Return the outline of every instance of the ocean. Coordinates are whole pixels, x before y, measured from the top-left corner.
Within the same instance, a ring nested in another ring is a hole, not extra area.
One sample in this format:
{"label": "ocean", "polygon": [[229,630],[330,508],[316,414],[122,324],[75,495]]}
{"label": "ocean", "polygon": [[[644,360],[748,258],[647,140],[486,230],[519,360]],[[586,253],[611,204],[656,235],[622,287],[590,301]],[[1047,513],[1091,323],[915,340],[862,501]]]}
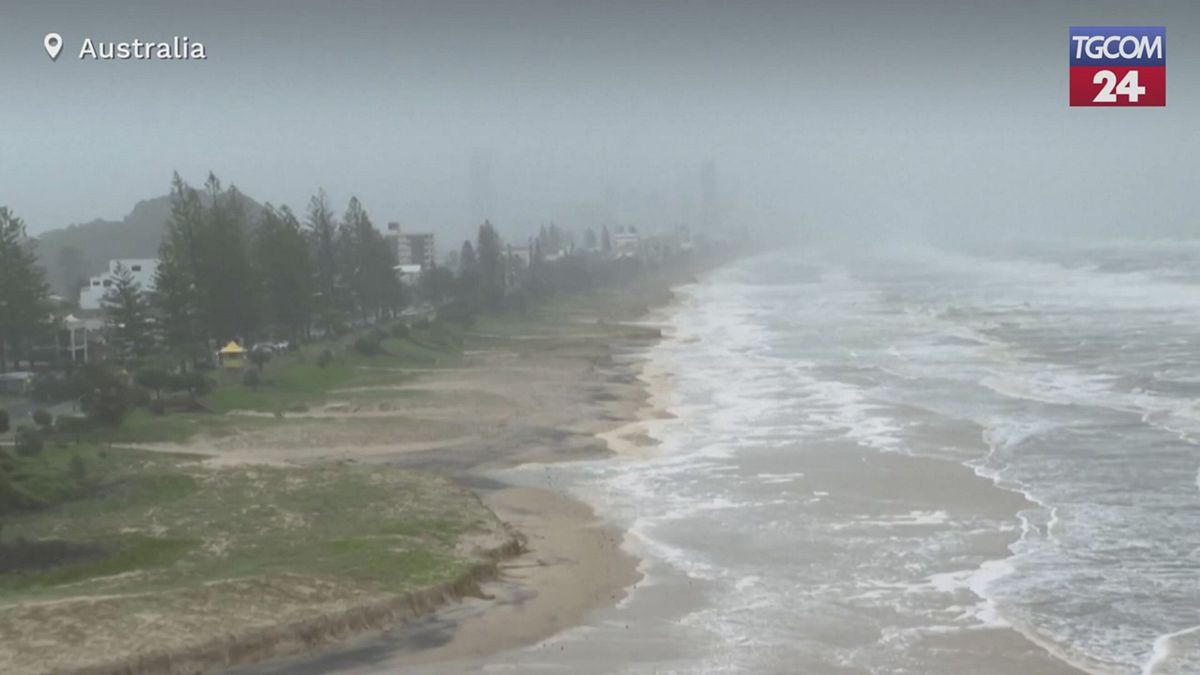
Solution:
{"label": "ocean", "polygon": [[1102,673],[1200,673],[1200,242],[1130,240],[949,249],[876,247],[851,253],[798,249],[741,259],[679,290],[679,301],[658,317],[669,337],[640,357],[668,416],[644,425],[659,446],[640,456],[513,469],[506,479],[564,489],[629,531],[625,545],[641,558],[644,578],[619,605],[536,646],[506,655],[484,670],[505,672]]}

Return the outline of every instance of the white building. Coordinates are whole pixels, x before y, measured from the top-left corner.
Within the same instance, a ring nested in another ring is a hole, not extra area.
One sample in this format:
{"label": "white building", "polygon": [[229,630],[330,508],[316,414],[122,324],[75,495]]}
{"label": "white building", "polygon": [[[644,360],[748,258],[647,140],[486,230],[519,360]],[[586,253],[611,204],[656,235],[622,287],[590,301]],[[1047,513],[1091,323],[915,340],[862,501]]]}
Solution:
{"label": "white building", "polygon": [[433,267],[435,260],[435,236],[431,233],[410,233],[402,232],[399,223],[389,222],[386,238],[396,254],[397,260],[400,265],[417,265],[426,269]]}
{"label": "white building", "polygon": [[415,287],[419,282],[422,269],[422,265],[408,264],[401,264],[394,267],[397,276],[404,285],[410,288]]}
{"label": "white building", "polygon": [[632,228],[626,231],[620,230],[612,234],[612,239],[613,249],[616,255],[620,257],[625,257],[637,255],[640,243],[640,236],[636,229]]}
{"label": "white building", "polygon": [[109,267],[106,273],[90,278],[88,284],[80,292],[80,308],[84,310],[98,310],[103,308],[103,299],[114,284],[117,276],[118,268],[123,267],[128,270],[144,292],[152,292],[155,288],[155,278],[159,263],[159,259],[118,259],[109,261]]}

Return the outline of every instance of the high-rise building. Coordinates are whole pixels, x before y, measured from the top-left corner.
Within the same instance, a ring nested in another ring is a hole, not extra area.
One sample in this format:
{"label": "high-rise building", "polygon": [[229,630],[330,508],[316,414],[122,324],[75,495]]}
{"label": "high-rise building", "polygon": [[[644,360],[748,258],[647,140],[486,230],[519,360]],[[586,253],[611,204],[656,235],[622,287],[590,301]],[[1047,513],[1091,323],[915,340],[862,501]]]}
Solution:
{"label": "high-rise building", "polygon": [[431,233],[410,233],[402,232],[400,224],[396,222],[389,222],[386,238],[393,247],[399,265],[417,265],[423,269],[427,269],[433,266],[436,260],[435,243],[435,235]]}

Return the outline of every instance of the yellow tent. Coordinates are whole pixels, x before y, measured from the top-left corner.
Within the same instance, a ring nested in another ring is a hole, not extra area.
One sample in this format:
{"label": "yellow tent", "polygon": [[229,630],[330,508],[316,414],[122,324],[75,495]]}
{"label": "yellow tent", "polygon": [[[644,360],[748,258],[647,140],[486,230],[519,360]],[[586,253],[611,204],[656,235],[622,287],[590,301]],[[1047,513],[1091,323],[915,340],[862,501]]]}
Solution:
{"label": "yellow tent", "polygon": [[231,341],[219,351],[217,355],[222,366],[228,368],[242,368],[244,365],[244,357],[247,351],[235,341]]}

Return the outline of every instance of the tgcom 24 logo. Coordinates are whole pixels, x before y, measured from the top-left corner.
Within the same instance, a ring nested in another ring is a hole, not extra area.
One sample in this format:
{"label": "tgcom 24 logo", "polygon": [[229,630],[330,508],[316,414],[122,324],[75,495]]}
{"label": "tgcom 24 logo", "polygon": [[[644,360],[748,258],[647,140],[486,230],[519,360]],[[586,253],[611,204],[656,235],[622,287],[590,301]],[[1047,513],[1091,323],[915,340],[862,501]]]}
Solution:
{"label": "tgcom 24 logo", "polygon": [[1070,26],[1069,31],[1069,106],[1138,106],[1165,107],[1165,73],[1166,43],[1165,26]]}

